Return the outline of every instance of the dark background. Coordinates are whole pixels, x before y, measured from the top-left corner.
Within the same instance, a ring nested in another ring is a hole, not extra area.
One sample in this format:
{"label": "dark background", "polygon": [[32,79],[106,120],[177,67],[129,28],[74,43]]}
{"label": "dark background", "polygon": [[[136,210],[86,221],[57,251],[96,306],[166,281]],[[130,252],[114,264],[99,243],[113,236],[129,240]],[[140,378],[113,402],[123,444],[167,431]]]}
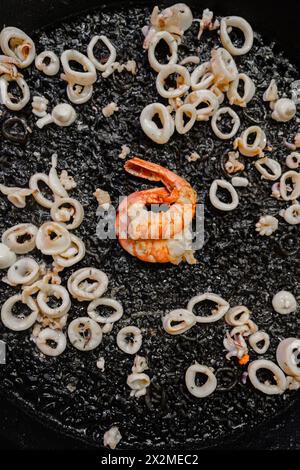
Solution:
{"label": "dark background", "polygon": [[[282,4],[268,1],[260,1],[254,0],[245,2],[229,0],[217,1],[204,0],[200,5],[215,10],[219,14],[235,14],[244,16],[249,20],[253,27],[268,37],[277,41],[292,61],[299,67],[300,61],[300,50],[298,34],[299,24],[300,2],[286,1]],[[88,449],[88,445],[60,435],[37,422],[34,417],[28,416],[22,411],[0,396],[0,449]],[[14,25],[23,28],[28,32],[43,25],[58,21],[62,18],[75,13],[101,4],[100,0],[41,0],[0,0],[1,23],[8,25]],[[219,449],[300,449],[300,400],[299,402],[282,415],[254,431],[246,433],[234,442],[220,444]],[[107,2],[110,6],[114,4],[122,4],[126,2],[121,1],[117,2]],[[160,5],[167,2],[148,2],[143,3]],[[199,10],[200,1],[188,2],[191,5],[196,4]],[[135,2],[127,1],[127,5]]]}

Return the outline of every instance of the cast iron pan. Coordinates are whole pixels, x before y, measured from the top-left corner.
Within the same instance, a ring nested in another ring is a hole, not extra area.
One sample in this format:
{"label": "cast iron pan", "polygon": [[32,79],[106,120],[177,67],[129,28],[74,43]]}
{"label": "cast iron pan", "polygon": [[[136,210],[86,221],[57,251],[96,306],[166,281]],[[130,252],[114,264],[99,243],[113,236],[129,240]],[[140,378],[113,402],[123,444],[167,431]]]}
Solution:
{"label": "cast iron pan", "polygon": [[[176,136],[164,148],[153,145],[140,130],[138,120],[142,107],[157,99],[154,81],[141,48],[141,29],[150,10],[141,8],[143,2],[115,3],[101,9],[98,2],[85,2],[85,9],[97,6],[98,12],[87,17],[83,27],[81,18],[68,19],[62,27],[57,21],[82,11],[81,2],[22,2],[22,13],[16,1],[2,8],[4,24],[21,27],[33,35],[38,51],[48,48],[60,52],[66,47],[84,50],[92,35],[101,32],[108,35],[116,45],[121,61],[134,58],[140,64],[137,78],[124,74],[96,85],[92,101],[78,109],[79,117],[75,125],[65,130],[49,126],[41,132],[36,132],[30,106],[20,114],[34,130],[23,147],[1,140],[0,168],[2,180],[8,185],[26,186],[31,173],[48,170],[51,154],[58,153],[60,169],[67,169],[79,183],[73,194],[81,200],[85,209],[85,221],[77,233],[86,241],[87,255],[79,267],[90,265],[100,267],[108,274],[110,281],[108,293],[123,302],[126,313],[111,335],[105,337],[100,349],[87,354],[81,354],[69,346],[62,357],[54,359],[41,357],[36,351],[28,333],[14,334],[1,327],[1,333],[8,346],[7,366],[1,368],[1,390],[4,395],[45,425],[97,446],[101,445],[104,431],[116,423],[124,436],[120,448],[192,448],[209,446],[232,439],[250,427],[256,427],[293,405],[298,394],[290,393],[280,397],[265,397],[240,382],[243,369],[230,363],[235,385],[231,390],[225,382],[226,366],[222,344],[225,328],[223,322],[203,328],[195,328],[181,337],[166,337],[161,328],[161,316],[168,310],[182,306],[195,294],[209,289],[223,295],[233,306],[245,302],[252,311],[254,320],[271,334],[272,345],[265,357],[273,359],[279,338],[299,335],[299,315],[282,318],[271,310],[271,295],[281,288],[291,289],[300,301],[298,231],[281,223],[278,232],[271,238],[258,238],[254,228],[258,217],[264,213],[277,215],[280,205],[270,197],[270,184],[262,182],[249,161],[245,162],[251,187],[243,191],[239,210],[229,214],[218,214],[207,202],[207,189],[214,178],[225,177],[222,167],[222,157],[231,146],[215,140],[208,125],[193,130],[184,138]],[[144,264],[124,253],[116,241],[98,240],[95,233],[97,207],[92,195],[98,185],[110,192],[113,203],[117,205],[118,197],[150,186],[125,174],[118,154],[122,144],[129,144],[132,153],[168,167],[191,181],[206,208],[205,221],[206,241],[197,266],[154,266]],[[299,53],[293,45],[296,41],[296,15],[289,15],[289,9],[280,10],[244,5],[207,1],[203,6],[211,7],[217,15],[238,14],[245,16],[264,37],[256,36],[253,50],[238,62],[240,69],[256,78],[258,96],[247,110],[238,109],[244,129],[254,123],[264,123],[274,157],[283,162],[286,154],[282,139],[291,139],[298,131],[296,121],[279,126],[270,119],[260,97],[271,79],[275,77],[282,92],[289,93],[290,84],[297,79],[297,69],[280,53],[283,48],[294,64],[299,64]],[[126,380],[133,361],[115,346],[115,336],[120,327],[133,323],[142,328],[144,339],[140,354],[147,356],[150,366],[151,386],[145,399],[135,402],[130,398]],[[221,370],[219,382],[227,391],[218,390],[213,396],[200,402],[189,396],[184,385],[184,371],[196,359]],[[22,211],[13,208],[1,197],[0,231],[28,219],[39,226],[49,216],[32,202]],[[56,103],[65,99],[65,85],[57,78],[47,79],[32,68],[24,73],[31,89]],[[120,112],[107,121],[102,115],[101,108],[115,99],[121,107]],[[210,33],[200,45],[200,53],[204,61],[218,38]],[[182,50],[183,57],[195,51],[195,27],[186,37]],[[73,302],[71,317],[85,315],[85,306]],[[104,375],[95,367],[98,356],[105,356],[106,369]],[[0,293],[2,302],[15,292],[1,283]],[[195,149],[202,157],[197,163],[187,163],[186,158]],[[1,117],[2,124],[12,113],[4,112]],[[202,10],[191,2],[195,14]],[[290,22],[285,30],[284,14]],[[33,32],[49,24],[43,31]]]}

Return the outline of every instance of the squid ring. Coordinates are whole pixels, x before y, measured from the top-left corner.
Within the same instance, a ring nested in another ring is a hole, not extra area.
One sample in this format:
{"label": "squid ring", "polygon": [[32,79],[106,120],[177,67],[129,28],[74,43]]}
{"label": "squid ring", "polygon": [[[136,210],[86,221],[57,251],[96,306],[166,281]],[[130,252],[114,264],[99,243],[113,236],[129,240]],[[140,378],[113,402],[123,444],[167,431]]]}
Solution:
{"label": "squid ring", "polygon": [[[168,64],[163,67],[158,74],[156,80],[156,84],[157,90],[160,95],[165,98],[174,98],[182,96],[183,94],[187,92],[190,86],[191,80],[189,72],[186,68],[180,65],[176,64]],[[173,74],[178,74],[180,77],[180,85],[173,89],[166,90],[164,86],[166,79]]]}
{"label": "squid ring", "polygon": [[88,317],[80,317],[73,320],[69,325],[68,329],[68,333],[69,339],[72,345],[77,349],[83,351],[89,351],[94,349],[99,346],[102,340],[102,332],[101,328],[97,322]]}
{"label": "squid ring", "polygon": [[[222,18],[220,25],[220,38],[223,46],[233,55],[243,55],[249,52],[252,47],[253,43],[253,31],[250,25],[244,18],[236,16],[232,16],[228,17]],[[233,27],[237,28],[243,32],[245,39],[243,46],[240,48],[234,46],[229,36],[228,31],[229,27]]]}
{"label": "squid ring", "polygon": [[285,221],[291,225],[295,225],[300,224],[300,204],[296,203],[298,204],[293,204],[288,208],[284,211],[283,218],[284,216]]}
{"label": "squid ring", "polygon": [[[163,104],[159,103],[153,103],[146,106],[143,110],[141,114],[140,119],[141,126],[146,135],[152,140],[158,144],[163,144],[167,143],[174,132],[174,122],[167,108]],[[162,128],[159,128],[153,120],[153,118],[157,113],[162,124]]]}
{"label": "squid ring", "polygon": [[[188,132],[192,128],[195,123],[197,116],[197,112],[195,106],[191,104],[186,103],[181,106],[177,109],[175,117],[175,123],[176,129],[179,134],[184,134]],[[189,117],[189,121],[185,124],[184,125],[184,120],[183,118],[185,114]]]}
{"label": "squid ring", "polygon": [[[186,386],[188,390],[191,394],[197,398],[203,398],[208,396],[214,392],[217,386],[217,380],[215,375],[209,367],[202,365],[196,363],[188,368],[185,375],[185,380]],[[203,374],[207,376],[207,380],[204,385],[200,386],[196,385],[196,374]]]}
{"label": "squid ring", "polygon": [[[42,313],[47,316],[51,318],[57,318],[61,317],[67,313],[71,307],[71,303],[68,291],[63,286],[52,284],[46,284],[39,292],[37,296],[37,303]],[[57,299],[61,299],[61,305],[58,307],[49,307],[48,302],[49,297],[54,297]]]}
{"label": "squid ring", "polygon": [[[283,394],[287,387],[287,381],[285,376],[281,369],[277,365],[271,361],[262,359],[252,361],[248,367],[248,375],[251,382],[254,387],[263,393],[270,395]],[[277,383],[276,384],[270,384],[268,381],[264,382],[260,381],[257,376],[257,372],[262,369],[266,369],[272,373]]]}
{"label": "squid ring", "polygon": [[[290,170],[283,174],[280,180],[280,193],[282,198],[286,201],[295,200],[299,198],[300,194],[300,173],[296,172],[297,171]],[[293,186],[291,189],[287,184],[288,179],[292,181]]]}
{"label": "squid ring", "polygon": [[[215,112],[219,107],[219,101],[216,95],[212,91],[208,90],[199,90],[191,93],[187,96],[185,100],[185,104],[189,103],[195,107],[196,111],[196,117],[197,121],[207,121]],[[198,109],[197,110],[198,106],[203,103],[207,105],[207,106],[203,108]]]}
{"label": "squid ring", "polygon": [[[13,78],[9,78],[5,75],[0,78],[0,103],[4,105],[9,109],[13,111],[18,111],[22,109],[26,106],[30,99],[30,91],[28,85],[24,79],[20,76]],[[22,93],[22,97],[16,102],[12,99],[11,95],[8,90],[9,82],[16,82],[20,89]]]}
{"label": "squid ring", "polygon": [[[156,72],[160,72],[166,65],[171,64],[176,64],[178,57],[177,52],[178,46],[176,41],[170,33],[166,31],[158,31],[153,37],[150,42],[148,50],[148,58],[150,65]],[[167,64],[161,64],[156,58],[155,54],[155,50],[158,44],[162,39],[168,46],[171,54],[169,60]]]}
{"label": "squid ring", "polygon": [[[100,298],[91,302],[88,306],[87,311],[89,316],[95,321],[99,323],[103,323],[105,324],[110,323],[114,323],[119,320],[123,315],[123,308],[121,304],[117,301],[113,299],[107,298]],[[96,310],[99,305],[104,306],[110,307],[114,309],[114,313],[107,317],[99,315]]]}
{"label": "squid ring", "polygon": [[296,358],[299,357],[300,347],[300,340],[296,338],[287,338],[280,342],[277,349],[276,354],[276,358],[279,365],[284,372],[289,375],[295,377],[300,377],[299,359]]}
{"label": "squid ring", "polygon": [[191,75],[191,85],[192,89],[196,91],[198,90],[202,90],[210,88],[211,84],[212,86],[214,81],[214,76],[211,72],[210,62],[206,62],[202,64],[201,64],[194,69]]}
{"label": "squid ring", "polygon": [[226,323],[232,326],[242,326],[246,324],[250,318],[250,313],[249,309],[245,306],[241,305],[242,306],[238,306],[228,309],[230,310],[226,313],[225,318]]}
{"label": "squid ring", "polygon": [[[88,57],[81,53],[75,50],[65,50],[61,56],[61,61],[64,71],[62,78],[66,80],[68,83],[81,85],[86,86],[92,85],[97,79],[96,70],[94,65]],[[85,70],[82,72],[76,71],[71,68],[70,63],[72,61],[78,62],[83,68]]]}
{"label": "squid ring", "polygon": [[30,285],[38,279],[39,273],[39,266],[37,262],[32,258],[28,257],[24,257],[16,261],[9,269],[7,273],[7,278],[10,284],[15,286],[18,285]]}
{"label": "squid ring", "polygon": [[[97,269],[93,268],[83,268],[76,271],[72,274],[68,280],[68,289],[71,295],[79,301],[92,301],[103,295],[107,288],[108,284],[108,280],[107,275],[103,272]],[[94,283],[90,284],[88,280],[96,281]]]}
{"label": "squid ring", "polygon": [[44,223],[39,229],[36,236],[36,246],[43,254],[48,255],[57,255],[62,253],[66,251],[69,247],[71,243],[71,239],[70,234],[63,224],[55,222],[50,221]]}
{"label": "squid ring", "polygon": [[[232,211],[238,206],[239,202],[239,198],[237,193],[235,189],[232,184],[225,180],[217,179],[212,182],[209,193],[210,200],[213,206],[219,210],[224,211]],[[227,190],[231,196],[232,200],[230,203],[223,202],[217,197],[217,193],[218,187],[220,187]]]}
{"label": "squid ring", "polygon": [[[54,330],[50,328],[45,328],[39,333],[36,339],[36,344],[40,351],[44,354],[48,356],[57,356],[63,353],[66,347],[67,342],[66,341],[66,337],[64,333],[60,331]],[[51,340],[51,346],[48,344]],[[55,345],[54,347],[52,346],[53,342]]]}
{"label": "squid ring", "polygon": [[[275,181],[279,178],[280,178],[282,172],[280,163],[276,161],[273,159],[266,157],[263,158],[255,162],[255,167],[259,172],[262,176],[260,177],[263,179],[274,181]],[[269,173],[265,167],[265,166],[270,169],[272,173]]]}
{"label": "squid ring", "polygon": [[67,95],[69,100],[73,103],[79,105],[79,104],[83,104],[89,100],[92,96],[93,90],[93,86],[91,85],[85,86],[72,83],[68,83],[67,88]]}
{"label": "squid ring", "polygon": [[171,335],[176,335],[184,333],[196,324],[196,317],[190,310],[182,309],[177,309],[170,312],[164,316],[163,321],[163,327],[166,332]]}
{"label": "squid ring", "polygon": [[[261,331],[258,331],[249,336],[249,343],[253,350],[258,354],[264,354],[268,349],[270,345],[270,339],[269,335],[265,332]],[[264,345],[260,347],[259,348],[258,343],[262,341],[263,341]]]}
{"label": "squid ring", "polygon": [[[83,220],[84,216],[84,210],[82,204],[74,198],[66,197],[57,199],[52,206],[50,212],[52,219],[56,222],[64,223],[65,227],[69,230],[72,230],[80,226]],[[60,208],[66,205],[71,206],[72,210],[69,208]],[[74,219],[71,221],[69,220]]]}
{"label": "squid ring", "polygon": [[29,66],[33,61],[35,57],[36,52],[34,43],[30,37],[26,33],[19,29],[15,27],[6,27],[1,30],[0,36],[0,47],[5,55],[17,60],[17,66],[20,68],[25,68]]}
{"label": "squid ring", "polygon": [[[232,138],[237,132],[240,126],[240,119],[236,112],[232,109],[228,107],[224,107],[216,111],[212,118],[211,123],[212,128],[214,132],[217,137],[223,140],[227,140]],[[231,132],[227,133],[225,133],[221,132],[217,124],[223,114],[228,114],[231,116],[233,125]]]}
{"label": "squid ring", "polygon": [[229,83],[236,79],[238,75],[238,71],[235,62],[233,58],[227,50],[223,48],[219,48],[217,49],[213,49],[211,53],[211,66],[212,72],[215,78],[215,84],[222,90],[220,91],[225,91],[228,87]]}
{"label": "squid ring", "polygon": [[127,354],[136,354],[141,347],[142,343],[142,337],[141,330],[134,326],[123,327],[118,333],[117,336],[117,344],[120,349]]}
{"label": "squid ring", "polygon": [[38,204],[50,210],[54,202],[48,199],[44,196],[43,195],[38,186],[38,182],[43,182],[45,184],[52,190],[49,179],[48,175],[47,175],[43,173],[37,173],[33,175],[32,175],[29,181],[29,188],[33,190],[33,196]]}
{"label": "squid ring", "polygon": [[17,254],[23,254],[27,253],[31,251],[35,248],[36,244],[36,237],[38,229],[35,225],[28,223],[23,223],[12,227],[5,231],[2,236],[2,243],[9,247],[11,251]]}
{"label": "squid ring", "polygon": [[58,255],[53,256],[54,261],[58,266],[67,267],[72,266],[80,261],[84,258],[85,254],[85,246],[83,241],[79,238],[73,234],[70,233],[71,243],[68,249]]}
{"label": "squid ring", "polygon": [[[236,105],[242,107],[246,107],[247,103],[250,102],[254,95],[256,90],[254,83],[251,78],[247,75],[243,73],[239,73],[237,77],[234,81],[229,84],[229,88],[227,92],[227,95],[230,105]],[[240,81],[244,81],[244,93],[242,97],[239,93],[238,89]]]}
{"label": "squid ring", "polygon": [[300,163],[300,153],[296,152],[292,152],[291,154],[286,157],[286,164],[288,168],[292,169],[296,169],[299,167]]}
{"label": "squid ring", "polygon": [[14,315],[12,311],[15,304],[19,302],[23,303],[22,298],[22,294],[18,294],[9,298],[3,305],[1,311],[1,319],[4,325],[8,328],[14,331],[23,331],[28,329],[36,322],[38,314],[38,309],[36,304],[32,297],[28,296],[26,300],[25,304],[30,308],[31,312],[28,316],[24,317],[25,316],[19,317]]}
{"label": "squid ring", "polygon": [[[97,70],[103,72],[116,61],[116,49],[105,35],[99,35],[101,36],[95,35],[91,40],[89,44],[87,49],[87,53],[88,57],[92,63],[93,63]],[[94,48],[96,44],[98,41],[102,41],[109,51],[110,54],[108,58],[104,64],[100,62],[95,58],[94,53]]]}
{"label": "squid ring", "polygon": [[[245,156],[252,157],[257,156],[263,156],[263,150],[266,146],[267,141],[266,136],[263,130],[258,126],[251,126],[244,131],[239,138],[236,139],[234,143],[234,149],[238,148],[241,154]],[[252,133],[256,135],[253,143],[249,144],[249,137]]]}
{"label": "squid ring", "polygon": [[[59,58],[58,57],[54,52],[50,51],[44,51],[35,57],[35,65],[38,70],[43,72],[45,75],[49,76],[53,76],[57,74],[59,70],[60,64]],[[48,59],[49,63],[46,62],[46,59]]]}
{"label": "squid ring", "polygon": [[213,293],[205,293],[194,297],[188,302],[187,310],[193,313],[193,310],[196,304],[200,303],[207,300],[211,301],[217,304],[217,308],[211,311],[211,315],[207,316],[195,316],[196,322],[201,323],[210,323],[215,322],[222,318],[226,314],[230,307],[229,303],[219,296]]}

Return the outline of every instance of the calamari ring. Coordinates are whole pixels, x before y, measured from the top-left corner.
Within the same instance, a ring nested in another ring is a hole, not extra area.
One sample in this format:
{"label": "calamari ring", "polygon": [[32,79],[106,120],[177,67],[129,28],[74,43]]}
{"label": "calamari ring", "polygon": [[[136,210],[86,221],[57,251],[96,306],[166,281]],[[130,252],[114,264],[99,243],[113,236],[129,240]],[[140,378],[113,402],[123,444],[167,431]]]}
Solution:
{"label": "calamari ring", "polygon": [[193,308],[194,310],[195,305],[206,300],[212,301],[217,304],[217,309],[211,310],[211,315],[207,316],[195,316],[196,322],[203,323],[210,323],[215,322],[222,318],[226,314],[230,307],[229,303],[219,296],[213,293],[205,293],[194,297],[188,302],[187,310],[193,313]]}
{"label": "calamari ring", "polygon": [[69,247],[71,243],[71,239],[70,234],[64,225],[56,222],[48,221],[41,225],[37,233],[36,238],[36,246],[43,254],[48,255],[57,255],[62,253],[66,251]]}
{"label": "calamari ring", "polygon": [[[185,380],[186,386],[188,390],[191,394],[197,398],[203,398],[208,396],[212,394],[215,390],[217,386],[217,380],[215,375],[209,367],[202,365],[196,363],[188,368],[185,375]],[[196,374],[203,374],[207,376],[207,380],[204,385],[200,386],[196,385]]]}
{"label": "calamari ring", "polygon": [[[252,47],[253,43],[253,31],[250,25],[244,18],[236,16],[223,17],[220,24],[220,38],[223,46],[228,50],[230,54],[235,55],[243,55],[249,52]],[[240,48],[234,46],[229,36],[228,29],[233,27],[237,28],[243,32],[245,39],[243,46]]]}
{"label": "calamari ring", "polygon": [[[260,391],[265,394],[270,395],[283,394],[287,387],[287,381],[285,376],[281,369],[273,362],[268,360],[260,359],[261,360],[256,360],[249,364],[248,369],[248,375],[251,382],[254,387]],[[270,370],[274,376],[275,381],[276,379],[277,384],[271,384],[267,381],[263,383],[259,380],[257,376],[257,372],[262,369]]]}
{"label": "calamari ring", "polygon": [[3,305],[1,309],[1,319],[4,325],[8,328],[14,331],[23,331],[28,329],[36,322],[38,314],[38,309],[36,303],[29,295],[25,303],[30,309],[32,311],[29,316],[23,317],[18,317],[13,314],[12,310],[15,304],[19,302],[23,303],[22,294],[18,294],[9,298]]}
{"label": "calamari ring", "polygon": [[[103,272],[95,268],[90,267],[86,268],[83,268],[76,271],[72,274],[68,280],[68,289],[71,295],[79,301],[92,301],[102,296],[106,290],[108,285],[108,279],[107,275]],[[87,280],[91,280],[96,281],[92,284],[89,284]]]}
{"label": "calamari ring", "polygon": [[[36,339],[36,344],[39,350],[44,354],[48,356],[57,356],[63,353],[66,347],[67,343],[65,334],[61,331],[54,330],[50,328],[46,328],[41,330]],[[52,347],[53,343],[55,343],[55,347]],[[51,341],[51,345],[47,344]]]}
{"label": "calamari ring", "polygon": [[102,332],[101,328],[97,322],[88,317],[80,317],[73,320],[69,325],[68,329],[68,333],[69,339],[72,345],[77,349],[83,351],[89,351],[94,349],[99,346],[102,340]]}
{"label": "calamari ring", "polygon": [[[136,354],[141,347],[142,343],[142,337],[141,330],[134,326],[123,327],[118,333],[117,336],[117,344],[120,349],[127,354]],[[128,341],[128,337],[130,337],[130,341]]]}
{"label": "calamari ring", "polygon": [[[160,72],[166,65],[171,64],[176,64],[178,57],[177,52],[178,46],[176,41],[170,33],[166,31],[160,31],[155,33],[153,37],[150,42],[148,50],[148,58],[150,65],[156,72]],[[155,51],[158,44],[162,39],[168,46],[171,53],[167,64],[163,64],[158,61],[155,55]]]}
{"label": "calamari ring", "polygon": [[[50,284],[46,284],[38,293],[37,298],[37,303],[42,314],[47,316],[51,318],[58,318],[64,316],[69,311],[71,307],[71,303],[70,298],[68,291],[64,287],[60,285]],[[53,308],[48,306],[49,297],[54,297],[62,300],[61,305]]]}
{"label": "calamari ring", "polygon": [[23,223],[12,227],[5,231],[2,236],[2,243],[9,247],[11,251],[17,254],[25,254],[33,250],[36,246],[36,237],[38,232],[38,228],[34,225],[30,223]]}
{"label": "calamari ring", "polygon": [[[182,96],[183,94],[187,92],[190,86],[191,80],[189,72],[186,68],[180,65],[176,64],[166,64],[160,71],[157,76],[156,80],[156,84],[157,90],[160,95],[165,98],[174,98]],[[171,75],[176,73],[176,74],[180,75],[182,83],[178,84],[180,85],[174,89],[166,90],[164,86],[166,79]]]}
{"label": "calamari ring", "polygon": [[[50,212],[52,219],[56,222],[63,223],[68,230],[72,230],[80,226],[83,220],[84,216],[84,210],[82,204],[74,198],[67,197],[63,198],[60,198],[55,201],[51,208]],[[73,215],[69,209],[61,209],[59,208],[64,205],[72,206],[74,212]],[[69,216],[66,217],[66,211],[69,212]],[[73,221],[69,222],[70,219],[73,219]]]}
{"label": "calamari ring", "polygon": [[[99,323],[103,323],[105,324],[110,323],[114,323],[119,320],[123,315],[123,308],[119,301],[109,298],[100,298],[91,302],[88,306],[87,311],[89,316],[95,321]],[[108,317],[101,316],[96,310],[99,305],[104,306],[111,307],[115,312]]]}

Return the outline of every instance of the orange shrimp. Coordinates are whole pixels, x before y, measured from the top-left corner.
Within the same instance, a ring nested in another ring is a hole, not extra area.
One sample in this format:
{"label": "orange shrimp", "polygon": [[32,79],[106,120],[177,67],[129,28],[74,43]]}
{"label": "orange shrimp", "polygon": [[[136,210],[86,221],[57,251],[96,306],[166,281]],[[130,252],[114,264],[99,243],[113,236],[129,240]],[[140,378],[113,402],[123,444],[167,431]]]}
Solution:
{"label": "orange shrimp", "polygon": [[[193,263],[197,262],[193,256],[190,226],[195,213],[196,199],[196,193],[188,182],[171,171],[156,164],[134,157],[125,164],[125,170],[133,175],[153,181],[160,181],[164,184],[165,188],[155,188],[134,193],[123,200],[119,207],[116,222],[117,232],[120,244],[127,252],[144,261],[164,263],[169,262],[176,264],[183,260]],[[156,212],[148,211],[146,206],[153,204],[166,204],[170,205],[167,211]]]}

